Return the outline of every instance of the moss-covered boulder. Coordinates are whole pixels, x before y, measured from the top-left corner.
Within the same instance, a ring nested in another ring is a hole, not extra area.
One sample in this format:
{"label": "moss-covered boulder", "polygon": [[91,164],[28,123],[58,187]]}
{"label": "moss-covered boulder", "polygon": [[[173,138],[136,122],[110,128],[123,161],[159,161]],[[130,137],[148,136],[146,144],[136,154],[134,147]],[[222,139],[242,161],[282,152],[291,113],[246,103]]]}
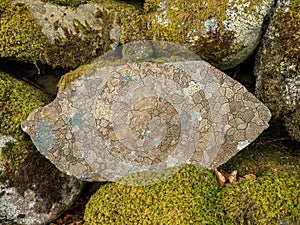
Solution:
{"label": "moss-covered boulder", "polygon": [[33,18],[30,17],[30,14],[26,6],[18,4],[12,4],[9,0],[5,0],[0,2],[0,58],[11,58],[20,61],[36,64],[39,62],[44,63],[46,62],[44,51],[47,42],[47,38],[41,33],[41,29],[39,27],[35,22]]}
{"label": "moss-covered boulder", "polygon": [[[128,186],[118,183],[112,183],[102,186],[91,198],[86,207],[85,216],[85,225],[114,224],[216,224],[220,225],[243,224],[267,225],[272,224],[299,224],[300,213],[300,179],[300,159],[285,152],[282,146],[255,144],[242,151],[218,169],[224,172],[230,172],[234,169],[238,170],[239,177],[238,182],[220,189],[210,170],[202,170],[196,166],[186,165],[174,176],[152,186]],[[243,179],[242,176],[251,173],[257,175],[257,179]]]}
{"label": "moss-covered boulder", "polygon": [[91,198],[86,207],[84,219],[86,225],[107,224],[119,225],[124,224],[138,224],[142,225],[147,224],[163,224],[167,225],[172,224],[220,224],[216,212],[216,208],[217,194],[220,189],[211,171],[203,170],[196,166],[186,165],[175,175],[162,182],[156,184],[152,186],[128,186],[118,183],[113,183],[102,186]]}
{"label": "moss-covered boulder", "polygon": [[286,146],[280,145],[276,145],[255,143],[237,154],[231,159],[220,167],[218,169],[227,174],[231,173],[234,170],[238,168],[239,176],[242,177],[248,174],[254,174],[257,176],[263,175],[266,171],[271,170],[281,170],[283,171],[300,170],[300,157],[294,157],[293,155],[284,153],[282,152],[289,152]]}
{"label": "moss-covered boulder", "polygon": [[297,140],[300,141],[300,47],[300,0],[294,0],[289,1],[285,0],[280,0],[277,7],[268,29],[263,39],[263,43],[257,56],[257,59],[255,71],[257,78],[257,93],[264,103],[271,109],[273,116],[282,119],[290,135]]}
{"label": "moss-covered boulder", "polygon": [[273,0],[262,1],[258,0],[245,1],[241,0],[235,1],[223,1],[215,0],[205,1],[194,0],[190,1],[180,0],[176,1],[170,0],[146,0],[144,6],[147,24],[146,37],[150,39],[171,41],[177,43],[187,46],[194,52],[204,59],[220,69],[229,69],[239,64],[252,54],[258,44],[261,34],[262,27],[265,17],[267,17],[274,4]]}
{"label": "moss-covered boulder", "polygon": [[30,139],[21,129],[20,124],[28,115],[32,110],[38,107],[50,102],[51,99],[43,93],[11,77],[10,75],[0,72],[0,171],[0,222],[15,222],[28,225],[33,224],[44,224],[54,219],[62,213],[66,208],[72,204],[80,192],[82,183],[71,177],[64,175],[58,170],[36,150]]}
{"label": "moss-covered boulder", "polygon": [[67,6],[76,7],[80,5],[81,4],[83,4],[89,2],[89,0],[42,0],[43,2],[47,2],[60,5]]}
{"label": "moss-covered boulder", "polygon": [[[275,0],[227,1],[198,1],[146,0],[143,6],[127,4],[123,1],[97,0],[90,1],[80,0],[45,0],[41,1],[21,0],[14,0],[14,2],[24,3],[27,7],[22,6],[23,22],[17,17],[18,13],[13,7],[2,15],[4,29],[2,33],[8,37],[8,41],[11,45],[7,50],[10,54],[5,53],[3,57],[11,56],[16,58],[21,57],[9,49],[15,50],[17,45],[28,59],[28,50],[33,49],[40,49],[38,57],[29,58],[33,62],[39,61],[46,62],[54,67],[74,68],[117,46],[119,43],[123,44],[133,41],[146,39],[155,40],[163,40],[184,45],[203,58],[220,69],[232,68],[245,60],[255,49],[259,41],[264,20],[272,9]],[[13,27],[20,27],[18,34],[22,37],[17,40],[10,40],[13,36],[11,30],[15,31]],[[31,38],[35,44],[30,48],[26,44]],[[6,4],[0,4],[0,12],[4,10]],[[32,32],[27,33],[26,29],[39,35],[31,37]],[[32,21],[33,17],[35,21],[28,25],[26,21]],[[8,22],[9,17],[16,18]],[[21,44],[14,44],[18,40]],[[2,40],[4,44],[7,40]]]}
{"label": "moss-covered boulder", "polygon": [[283,171],[269,170],[256,179],[245,179],[225,188],[220,192],[218,204],[222,206],[224,211],[223,218],[226,224],[230,225],[233,224],[255,224],[259,225],[280,224],[299,224],[300,220],[300,177],[299,169],[296,171]]}
{"label": "moss-covered boulder", "polygon": [[[260,225],[279,224],[299,224],[300,212],[300,158],[292,155],[288,151],[287,147],[283,145],[267,144],[263,144],[259,142],[240,152],[226,163],[218,169],[227,174],[236,168],[238,172],[240,179],[241,180],[233,185],[226,186],[220,193],[217,205],[221,206],[220,211],[223,210],[222,217],[226,224],[256,224]],[[242,179],[247,174],[255,174],[258,179]]]}
{"label": "moss-covered boulder", "polygon": [[139,11],[136,7],[123,2],[104,0],[91,2],[76,0],[56,0],[48,1],[14,0],[13,3],[7,0],[0,4],[0,57],[3,57],[35,64],[46,63],[53,67],[60,67],[68,69],[72,69],[81,65],[100,55],[119,44],[122,32],[121,23],[130,16],[134,17]]}

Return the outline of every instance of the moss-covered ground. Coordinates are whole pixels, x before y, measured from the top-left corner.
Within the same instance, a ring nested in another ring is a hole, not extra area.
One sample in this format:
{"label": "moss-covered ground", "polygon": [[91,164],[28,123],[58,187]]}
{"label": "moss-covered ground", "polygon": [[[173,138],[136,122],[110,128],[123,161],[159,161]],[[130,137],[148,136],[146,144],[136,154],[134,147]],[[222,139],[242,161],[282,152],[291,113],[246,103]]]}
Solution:
{"label": "moss-covered ground", "polygon": [[[240,179],[236,184],[227,186],[220,192],[218,204],[223,207],[223,211],[222,218],[227,222],[224,224],[257,224],[261,225],[274,224],[299,224],[300,220],[300,160],[299,156],[294,156],[289,153],[287,147],[281,144],[276,144],[272,143],[266,144],[262,142],[257,142],[239,153],[225,164],[218,168],[225,173],[229,173],[233,170],[237,168]],[[255,179],[243,179],[242,177],[247,174],[254,174],[258,177]],[[298,148],[297,152],[300,153],[300,147],[298,143]]]}
{"label": "moss-covered ground", "polygon": [[[102,186],[91,198],[85,209],[85,224],[91,225],[98,224],[221,224],[255,224],[259,225],[282,224],[289,222],[289,224],[298,224],[300,216],[300,159],[283,153],[280,146],[272,145],[263,146],[258,143],[243,151],[218,169],[224,172],[230,172],[234,169],[238,170],[240,178],[238,182],[220,189],[211,170],[202,170],[198,167],[189,165],[184,166],[176,175],[152,186],[128,186],[118,183],[112,183]],[[242,176],[251,173],[256,175],[257,179],[243,179]]]}
{"label": "moss-covered ground", "polygon": [[170,224],[218,224],[218,219],[215,215],[217,196],[219,189],[218,185],[211,172],[205,170],[201,170],[197,167],[191,166],[185,166],[175,175],[162,182],[156,184],[152,186],[128,186],[117,183],[113,183],[105,185],[99,189],[95,195],[93,195],[86,207],[85,218],[86,224]]}

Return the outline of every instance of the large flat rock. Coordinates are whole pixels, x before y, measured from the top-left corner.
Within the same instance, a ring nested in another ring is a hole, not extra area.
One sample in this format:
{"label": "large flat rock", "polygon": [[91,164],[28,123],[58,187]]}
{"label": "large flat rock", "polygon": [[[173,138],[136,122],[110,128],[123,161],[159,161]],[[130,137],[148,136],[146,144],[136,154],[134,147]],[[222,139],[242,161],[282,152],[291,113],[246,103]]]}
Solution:
{"label": "large flat rock", "polygon": [[198,164],[204,167],[212,168],[225,162],[258,137],[261,132],[268,127],[268,122],[271,116],[269,110],[240,84],[204,61],[200,60],[179,61],[162,63],[150,62],[128,62],[122,65],[103,66],[100,60],[85,66],[72,73],[79,77],[64,88],[60,88],[56,99],[48,105],[33,111],[22,125],[22,129],[30,135],[38,150],[61,170],[80,179],[91,181],[114,181],[135,172],[150,172],[159,173],[168,168],[176,167],[186,163]]}

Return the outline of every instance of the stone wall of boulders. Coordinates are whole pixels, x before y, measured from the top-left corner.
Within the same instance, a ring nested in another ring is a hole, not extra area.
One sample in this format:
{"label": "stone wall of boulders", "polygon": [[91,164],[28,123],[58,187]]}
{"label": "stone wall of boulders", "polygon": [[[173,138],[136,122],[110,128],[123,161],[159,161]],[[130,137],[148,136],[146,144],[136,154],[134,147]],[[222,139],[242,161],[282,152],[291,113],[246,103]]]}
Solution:
{"label": "stone wall of boulders", "polygon": [[[282,121],[291,138],[300,142],[300,0],[228,0],[222,1],[146,0],[144,4],[131,1],[101,0],[48,0],[0,0],[0,60],[9,60],[17,62],[32,64],[37,71],[30,83],[36,83],[34,79],[43,77],[47,72],[44,68],[68,70],[76,78],[85,71],[87,65],[93,60],[120,45],[141,40],[170,41],[187,48],[220,70],[236,69],[252,55],[256,54],[254,73],[256,81],[255,96],[270,109],[273,118]],[[72,172],[64,173],[55,167],[56,163],[48,160],[37,150],[30,138],[21,128],[21,123],[26,120],[30,112],[53,101],[52,97],[24,82],[15,78],[14,72],[3,72],[0,65],[0,223],[37,224],[46,224],[51,222],[66,210],[79,195],[85,182],[71,176]],[[238,199],[248,199],[241,194],[245,182],[236,188],[233,187],[222,195],[224,206],[229,207],[228,195],[236,194],[233,201],[235,210],[220,213],[218,218],[213,217],[213,221],[222,225],[220,218],[235,218],[230,220],[236,223],[247,221],[251,223],[255,216],[249,212],[256,207],[252,203],[238,202]],[[292,191],[286,198],[299,198],[299,191],[290,185],[295,181],[299,166],[298,161],[289,175],[287,167],[272,166],[272,171],[264,174],[264,178],[248,184],[258,188],[265,187],[264,179],[271,176],[280,177],[274,182],[279,186],[283,184],[284,191]],[[106,210],[102,205],[96,206],[95,201],[99,198],[107,198],[106,192],[117,193],[130,190],[119,185],[110,185],[100,190],[88,206],[87,224],[105,224],[110,218],[101,219],[97,213],[97,207]],[[282,224],[287,221],[296,224],[300,222],[297,218],[300,208],[299,203],[291,201],[284,209],[279,207],[271,213],[268,222]],[[45,127],[41,129],[46,135],[43,141],[51,140],[51,131]],[[167,210],[169,223],[172,219],[172,213],[179,213],[183,210],[170,210],[171,204]],[[211,211],[218,210],[211,206],[218,201],[212,197],[210,202],[205,202]],[[191,197],[195,192],[189,189],[187,193],[180,190],[179,195],[187,194]],[[247,219],[236,212],[243,210],[248,210]],[[284,211],[281,218],[276,221],[271,214],[278,215],[280,211]],[[222,154],[234,155],[228,146]],[[259,213],[264,212],[264,205],[260,205],[255,212]],[[189,212],[181,215],[185,222],[190,216]],[[141,203],[148,201],[138,194],[137,198]],[[119,215],[115,211],[103,214],[114,216]],[[218,192],[213,183],[209,183],[208,187],[214,187],[214,194]],[[193,179],[184,173],[183,179]],[[248,141],[235,145],[249,145]],[[152,209],[144,212],[153,213],[157,209]],[[62,149],[59,142],[55,149]],[[73,161],[72,170],[77,170]],[[203,220],[211,215],[207,215],[198,220]],[[148,194],[150,199],[157,195]],[[187,202],[188,207],[195,202]],[[68,162],[74,159],[64,158]],[[144,193],[139,188],[137,193]],[[246,126],[250,130],[256,128]],[[245,208],[239,210],[238,205]],[[235,126],[244,126],[242,123]],[[154,215],[159,218],[163,215]],[[202,202],[207,200],[199,198]],[[159,204],[152,207],[160,207]]]}

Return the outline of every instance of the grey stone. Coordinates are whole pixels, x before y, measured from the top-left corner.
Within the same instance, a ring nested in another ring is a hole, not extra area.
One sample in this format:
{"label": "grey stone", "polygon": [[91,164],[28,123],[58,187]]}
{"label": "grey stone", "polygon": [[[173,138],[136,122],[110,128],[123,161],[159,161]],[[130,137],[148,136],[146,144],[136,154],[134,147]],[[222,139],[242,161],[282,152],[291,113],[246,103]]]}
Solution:
{"label": "grey stone", "polygon": [[[30,225],[40,225],[48,223],[52,221],[60,215],[64,211],[66,206],[74,202],[79,194],[81,189],[77,179],[65,176],[66,175],[61,174],[61,178],[66,180],[66,182],[62,187],[59,194],[61,196],[61,200],[51,205],[50,209],[45,210],[45,206],[44,199],[39,196],[34,189],[35,188],[25,190],[24,193],[22,193],[14,187],[10,187],[4,184],[0,184],[0,191],[1,195],[0,200],[0,221],[9,222],[15,222],[19,224]],[[58,183],[52,185],[60,185]],[[33,185],[39,185],[38,183]]]}
{"label": "grey stone", "polygon": [[[22,129],[30,135],[38,150],[61,170],[80,179],[91,181],[115,181],[130,174],[146,172],[159,173],[169,168],[174,168],[186,163],[198,164],[204,167],[212,168],[225,162],[255,139],[262,131],[268,127],[268,122],[271,116],[269,110],[240,84],[207,63],[199,59],[187,60],[183,58],[179,61],[159,63],[154,61],[161,61],[156,58],[152,59],[146,56],[143,51],[141,55],[135,54],[137,60],[127,61],[128,57],[123,55],[126,63],[119,58],[111,59],[112,54],[108,54],[102,58],[65,76],[81,75],[59,90],[57,97],[53,102],[46,106],[33,111],[22,124]],[[154,42],[155,50],[165,49],[175,53],[174,46],[163,42]],[[107,65],[104,59],[109,59],[114,65]],[[139,62],[142,58],[152,62]],[[130,45],[125,52],[129,53]],[[182,55],[190,55],[182,51]],[[178,51],[183,50],[180,46]],[[119,59],[121,63],[116,63]]]}
{"label": "grey stone", "polygon": [[155,38],[155,40],[165,40],[175,42],[184,45],[221,70],[225,70],[236,66],[245,60],[253,53],[257,46],[262,33],[262,28],[265,18],[269,15],[273,8],[275,0],[253,1],[236,0],[222,1],[214,0],[208,1],[200,0],[187,2],[183,0],[176,1],[168,0],[161,0],[158,4],[151,0],[145,2],[149,4],[151,9],[148,16],[147,25],[149,36]]}
{"label": "grey stone", "polygon": [[299,32],[300,28],[299,15],[299,1],[295,0],[279,0],[276,9],[265,35],[262,40],[262,45],[258,53],[255,68],[255,75],[257,76],[256,91],[258,96],[270,109],[273,116],[282,120],[285,125],[287,130],[292,138],[300,141],[300,56],[300,36]]}

